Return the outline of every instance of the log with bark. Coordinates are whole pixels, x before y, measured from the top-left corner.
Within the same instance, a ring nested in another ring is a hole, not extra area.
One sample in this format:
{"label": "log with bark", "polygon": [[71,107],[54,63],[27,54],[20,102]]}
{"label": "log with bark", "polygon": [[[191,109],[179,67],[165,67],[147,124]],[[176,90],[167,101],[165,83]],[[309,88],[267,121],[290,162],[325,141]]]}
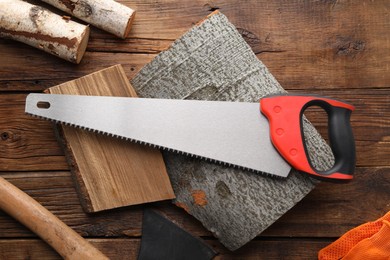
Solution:
{"label": "log with bark", "polygon": [[[285,93],[285,91],[265,66],[256,56],[234,26],[228,21],[226,16],[216,11],[174,42],[168,50],[162,52],[133,78],[131,83],[141,98],[164,98],[256,102],[262,97],[270,94]],[[163,153],[171,183],[176,196],[175,204],[194,216],[230,250],[236,250],[251,240],[266,229],[309,193],[317,185],[316,181],[294,170],[284,179],[270,177],[251,172],[164,151]],[[308,149],[312,155],[311,160],[317,169],[328,169],[333,163],[333,156],[329,147],[311,124],[306,121],[303,125]]]}
{"label": "log with bark", "polygon": [[77,64],[80,62],[85,52],[89,37],[89,27],[72,21],[38,6],[30,4],[26,2],[18,0],[0,0],[0,37],[8,38],[22,42],[64,59]]}
{"label": "log with bark", "polygon": [[130,31],[132,22],[134,18],[135,12],[134,10],[113,0],[84,0],[80,1],[68,0],[41,0],[78,18],[99,28],[115,35],[121,38],[126,38]]}

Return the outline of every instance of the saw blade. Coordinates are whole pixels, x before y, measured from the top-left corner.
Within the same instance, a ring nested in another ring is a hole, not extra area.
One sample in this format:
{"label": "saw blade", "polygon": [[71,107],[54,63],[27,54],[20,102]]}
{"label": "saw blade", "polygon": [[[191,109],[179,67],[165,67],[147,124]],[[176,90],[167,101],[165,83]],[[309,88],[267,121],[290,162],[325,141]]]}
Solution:
{"label": "saw blade", "polygon": [[291,168],[278,153],[271,143],[268,120],[261,114],[259,103],[212,101],[157,99],[68,95],[40,94],[29,94],[26,100],[26,113],[69,125],[145,144],[183,153],[187,155],[199,157],[256,171],[284,177],[290,172]]}

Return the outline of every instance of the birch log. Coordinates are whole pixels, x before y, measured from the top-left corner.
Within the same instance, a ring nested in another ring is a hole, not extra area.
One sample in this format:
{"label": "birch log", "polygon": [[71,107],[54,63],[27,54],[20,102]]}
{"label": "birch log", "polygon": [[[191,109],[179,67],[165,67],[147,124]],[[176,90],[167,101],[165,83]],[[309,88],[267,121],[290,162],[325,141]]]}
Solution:
{"label": "birch log", "polygon": [[127,37],[130,31],[132,22],[134,18],[135,12],[134,10],[113,0],[41,0],[76,17],[101,29],[117,36],[123,39]]}
{"label": "birch log", "polygon": [[22,42],[69,61],[78,64],[81,60],[85,52],[89,37],[89,27],[69,20],[61,16],[55,14],[41,7],[37,6],[18,0],[0,0],[0,36]]}

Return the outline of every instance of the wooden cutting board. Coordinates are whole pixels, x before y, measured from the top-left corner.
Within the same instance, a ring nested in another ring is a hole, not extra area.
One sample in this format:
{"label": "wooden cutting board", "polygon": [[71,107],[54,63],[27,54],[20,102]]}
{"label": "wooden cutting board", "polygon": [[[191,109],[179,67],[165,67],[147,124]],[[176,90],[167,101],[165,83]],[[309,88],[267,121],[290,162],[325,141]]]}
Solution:
{"label": "wooden cutting board", "polygon": [[[120,207],[175,198],[162,156],[159,150],[122,140],[63,125],[57,124],[57,136],[64,148],[76,185],[82,206],[86,212],[95,212]],[[121,65],[117,65],[77,79],[46,89],[46,93],[61,94],[116,96],[136,97],[136,93],[130,84]]]}

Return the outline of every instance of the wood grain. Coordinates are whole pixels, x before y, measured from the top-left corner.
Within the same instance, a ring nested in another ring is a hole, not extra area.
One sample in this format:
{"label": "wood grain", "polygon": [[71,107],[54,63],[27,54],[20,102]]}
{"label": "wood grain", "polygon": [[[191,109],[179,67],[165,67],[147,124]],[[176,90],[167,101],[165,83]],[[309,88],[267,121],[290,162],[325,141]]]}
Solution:
{"label": "wood grain", "polygon": [[[257,55],[287,91],[301,93],[321,94],[346,100],[357,107],[352,116],[352,123],[357,145],[358,166],[355,180],[347,185],[321,184],[296,206],[255,240],[237,252],[231,253],[218,248],[226,259],[315,259],[317,251],[351,228],[367,221],[373,220],[390,210],[389,199],[390,167],[390,114],[389,97],[390,31],[389,0],[327,1],[281,1],[251,0],[245,1],[225,0],[207,1],[201,0],[165,1],[117,0],[138,11],[129,37],[125,40],[119,40],[104,32],[92,27],[88,49],[80,65],[76,66],[24,45],[8,40],[0,39],[0,170],[3,176],[35,198],[83,236],[96,238],[97,247],[113,259],[136,258],[136,253],[129,254],[134,242],[122,244],[121,239],[128,235],[138,244],[141,233],[142,205],[90,215],[85,214],[80,205],[63,152],[57,143],[50,123],[23,115],[25,92],[38,91],[119,63],[123,66],[127,78],[131,79],[140,69],[196,23],[214,10],[220,10],[236,26]],[[41,249],[46,243],[33,239],[34,235],[4,213],[0,212],[0,253],[7,253],[7,259],[58,259],[50,248]],[[217,243],[199,223],[182,211],[165,202],[152,203],[193,234],[205,236],[212,243]],[[326,132],[325,121],[317,116],[312,120],[322,133]],[[25,247],[23,238],[34,242]],[[273,241],[263,241],[268,237],[273,237]],[[39,0],[28,0],[35,3]]]}
{"label": "wood grain", "polygon": [[[20,239],[12,241],[2,239],[4,240],[0,240],[0,258],[3,259],[15,260],[24,259],[34,259],[57,260],[64,259],[43,242],[35,239]],[[139,240],[135,239],[90,239],[89,242],[94,246],[105,253],[111,260],[132,259],[136,259],[139,245]],[[118,252],[122,252],[119,256]],[[89,259],[95,259],[94,257]]]}
{"label": "wood grain", "polygon": [[[286,89],[303,89],[313,87],[317,89],[332,88],[364,88],[371,86],[387,88],[390,76],[387,72],[390,59],[387,54],[389,49],[388,34],[390,27],[390,18],[387,14],[390,3],[386,0],[380,0],[373,3],[363,0],[352,3],[345,1],[319,1],[295,2],[255,0],[239,2],[230,0],[212,1],[197,0],[193,1],[168,1],[158,2],[138,0],[134,1],[122,0],[118,2],[137,10],[137,15],[128,40],[118,40],[103,32],[93,28],[88,48],[91,52],[156,53],[169,47],[170,43],[215,9],[227,15],[232,23],[238,27],[255,52]],[[41,62],[56,61],[48,56],[42,60],[42,54],[38,51],[32,56]],[[130,61],[124,57],[117,62],[126,64]],[[29,65],[34,60],[27,60]],[[84,62],[91,64],[89,59]],[[20,57],[25,55],[19,52]],[[27,46],[22,50],[28,50]]]}
{"label": "wood grain", "polygon": [[[330,240],[312,242],[305,239],[293,242],[281,240],[265,240],[255,241],[241,250],[232,254],[224,249],[216,242],[208,240],[206,242],[221,253],[214,259],[218,260],[237,259],[247,259],[251,260],[266,259],[274,260],[287,259],[292,259],[311,260],[316,258],[317,251],[329,244]],[[37,240],[27,240],[19,239],[14,241],[6,240],[0,240],[0,258],[9,260],[23,259],[27,256],[32,259],[58,260],[62,258],[59,256],[43,243]],[[112,260],[136,259],[137,257],[140,244],[140,239],[92,239],[88,241],[103,252]],[[293,252],[301,251],[305,253],[301,255]]]}
{"label": "wood grain", "polygon": [[[72,127],[58,125],[58,136],[66,152],[69,164],[74,175],[76,186],[79,192],[81,202],[86,212],[95,212],[120,207],[170,199],[175,198],[165,167],[161,154],[158,150],[95,133],[90,132]],[[136,93],[132,88],[125,75],[121,66],[117,65],[94,73],[75,80],[58,85],[47,89],[47,93],[56,94],[90,95],[136,97]]]}
{"label": "wood grain", "polygon": [[6,212],[28,228],[40,237],[52,247],[59,254],[65,259],[73,260],[82,259],[88,259],[107,260],[108,258],[76,232],[61,221],[54,215],[35,200],[19,189],[4,179],[0,177],[0,208]]}
{"label": "wood grain", "polygon": [[[376,219],[385,212],[390,210],[390,195],[388,191],[390,187],[389,177],[390,173],[390,166],[385,167],[359,167],[356,173],[357,179],[349,184],[341,185],[335,185],[331,183],[322,183],[290,211],[263,233],[263,237],[295,237],[332,238],[337,237],[351,228],[367,221]],[[141,235],[143,205],[129,207],[93,214],[85,213],[80,205],[70,172],[49,171],[47,172],[14,172],[1,175],[6,179],[21,189],[51,211],[64,222],[84,237],[137,237]],[[161,211],[176,223],[193,234],[199,236],[208,236],[212,235],[199,222],[179,208],[172,206],[170,202],[159,202],[148,205]],[[4,213],[0,212],[0,238],[33,237],[32,233]]]}

